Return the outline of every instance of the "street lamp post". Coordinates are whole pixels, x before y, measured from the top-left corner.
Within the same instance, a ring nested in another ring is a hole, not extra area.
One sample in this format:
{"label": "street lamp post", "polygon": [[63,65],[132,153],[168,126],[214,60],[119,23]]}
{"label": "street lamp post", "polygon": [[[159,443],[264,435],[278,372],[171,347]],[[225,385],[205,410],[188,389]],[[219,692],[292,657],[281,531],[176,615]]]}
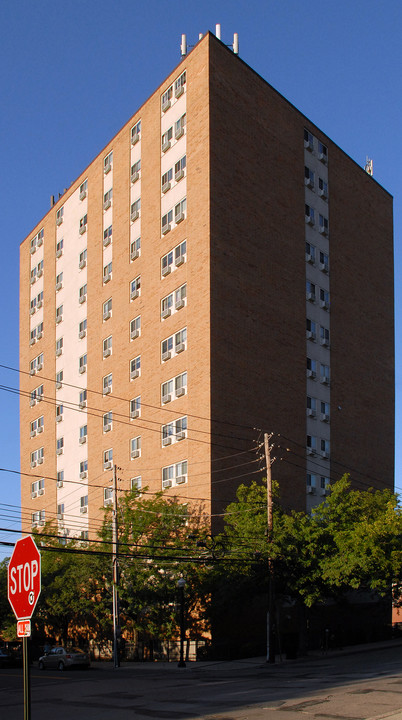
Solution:
{"label": "street lamp post", "polygon": [[177,584],[179,590],[180,610],[180,659],[178,663],[179,668],[186,667],[186,664],[184,660],[184,652],[185,630],[184,618],[185,602],[184,595],[185,579],[182,577],[180,577]]}

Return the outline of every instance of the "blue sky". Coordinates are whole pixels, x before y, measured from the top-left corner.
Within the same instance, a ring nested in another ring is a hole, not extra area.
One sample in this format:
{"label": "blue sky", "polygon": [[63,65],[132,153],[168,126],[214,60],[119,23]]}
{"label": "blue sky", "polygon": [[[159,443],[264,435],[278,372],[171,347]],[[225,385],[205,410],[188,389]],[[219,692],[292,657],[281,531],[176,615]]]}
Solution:
{"label": "blue sky", "polygon": [[[18,368],[18,310],[19,244],[49,208],[49,199],[71,183],[181,59],[179,51],[181,33],[186,33],[189,45],[196,43],[199,32],[214,31],[216,22],[222,25],[222,41],[231,44],[234,31],[240,34],[240,56],[339,145],[359,164],[364,166],[366,155],[374,159],[374,178],[394,196],[396,304],[396,422],[396,487],[402,491],[402,443],[398,440],[402,420],[400,359],[401,355],[401,319],[399,310],[402,292],[397,283],[402,265],[401,245],[402,137],[402,4],[393,0],[339,0],[332,2],[313,0],[214,0],[139,1],[72,0],[3,0],[0,4],[1,43],[0,48],[0,124],[1,150],[0,196],[1,200],[3,273],[3,339],[2,364]],[[0,436],[2,440],[0,468],[19,470],[19,396],[2,388],[18,388],[18,373],[0,368]],[[20,500],[19,475],[0,470],[0,528],[17,529]],[[15,540],[17,536],[0,530],[0,540]],[[0,548],[0,559],[11,551]]]}

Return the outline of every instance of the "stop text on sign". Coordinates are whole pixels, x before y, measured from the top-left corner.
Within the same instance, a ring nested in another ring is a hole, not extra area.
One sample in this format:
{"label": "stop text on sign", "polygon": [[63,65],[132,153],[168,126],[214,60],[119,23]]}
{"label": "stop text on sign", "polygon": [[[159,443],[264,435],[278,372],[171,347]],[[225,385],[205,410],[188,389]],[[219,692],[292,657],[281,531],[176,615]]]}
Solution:
{"label": "stop text on sign", "polygon": [[[10,573],[10,582],[9,591],[12,595],[19,594],[23,591],[29,592],[34,590],[34,583],[39,573],[39,565],[37,560],[34,559],[29,562],[22,563],[11,568]],[[34,600],[32,595],[32,602],[29,604],[33,604]]]}

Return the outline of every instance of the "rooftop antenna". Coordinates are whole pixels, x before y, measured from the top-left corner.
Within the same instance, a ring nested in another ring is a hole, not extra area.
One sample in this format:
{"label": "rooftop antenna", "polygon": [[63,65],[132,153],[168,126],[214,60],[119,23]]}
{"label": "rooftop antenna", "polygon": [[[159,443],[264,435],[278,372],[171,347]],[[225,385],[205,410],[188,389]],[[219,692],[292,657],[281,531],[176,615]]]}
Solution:
{"label": "rooftop antenna", "polygon": [[216,29],[215,34],[216,36],[220,41],[221,37],[221,26],[220,24],[216,24]]}
{"label": "rooftop antenna", "polygon": [[181,39],[181,55],[182,57],[186,56],[187,52],[187,41],[186,34],[182,34]]}
{"label": "rooftop antenna", "polygon": [[364,168],[367,174],[368,174],[371,176],[373,176],[373,160],[366,156],[366,161],[365,168]]}
{"label": "rooftop antenna", "polygon": [[[181,42],[180,49],[181,57],[183,58],[187,55],[188,49],[194,48],[194,45],[187,45],[187,38],[186,34],[181,34]],[[233,44],[228,44],[227,47],[231,48],[236,56],[239,54],[239,37],[238,33],[234,33],[233,38]],[[216,24],[215,34],[218,39],[221,40],[221,24]],[[198,33],[198,42],[203,38],[203,33]]]}

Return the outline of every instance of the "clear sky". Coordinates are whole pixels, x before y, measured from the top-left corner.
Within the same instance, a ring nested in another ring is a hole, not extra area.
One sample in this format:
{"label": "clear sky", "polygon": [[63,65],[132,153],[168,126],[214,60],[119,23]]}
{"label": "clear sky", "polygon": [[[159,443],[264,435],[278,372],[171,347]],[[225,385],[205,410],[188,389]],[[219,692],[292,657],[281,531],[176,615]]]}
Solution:
{"label": "clear sky", "polygon": [[[239,33],[241,57],[363,167],[367,155],[374,160],[374,177],[394,196],[396,321],[396,488],[402,491],[402,443],[399,439],[402,418],[401,391],[401,288],[397,285],[402,264],[401,245],[401,219],[402,175],[399,166],[402,155],[402,4],[396,0],[235,0],[176,0],[170,3],[165,0],[108,0],[0,0],[0,130],[1,144],[0,203],[2,225],[3,347],[1,364],[18,368],[18,312],[19,244],[50,207],[50,196],[63,192],[180,61],[180,33],[186,33],[189,45],[197,43],[199,32],[214,31],[216,22],[222,25],[222,41],[231,44],[234,31]],[[19,396],[7,388],[18,388],[18,373],[0,368],[0,436],[2,440],[0,467],[0,528],[19,528],[20,496],[20,475],[5,471],[19,470]],[[1,530],[0,540],[14,541],[18,536]],[[10,549],[0,548],[0,558],[10,554]]]}

